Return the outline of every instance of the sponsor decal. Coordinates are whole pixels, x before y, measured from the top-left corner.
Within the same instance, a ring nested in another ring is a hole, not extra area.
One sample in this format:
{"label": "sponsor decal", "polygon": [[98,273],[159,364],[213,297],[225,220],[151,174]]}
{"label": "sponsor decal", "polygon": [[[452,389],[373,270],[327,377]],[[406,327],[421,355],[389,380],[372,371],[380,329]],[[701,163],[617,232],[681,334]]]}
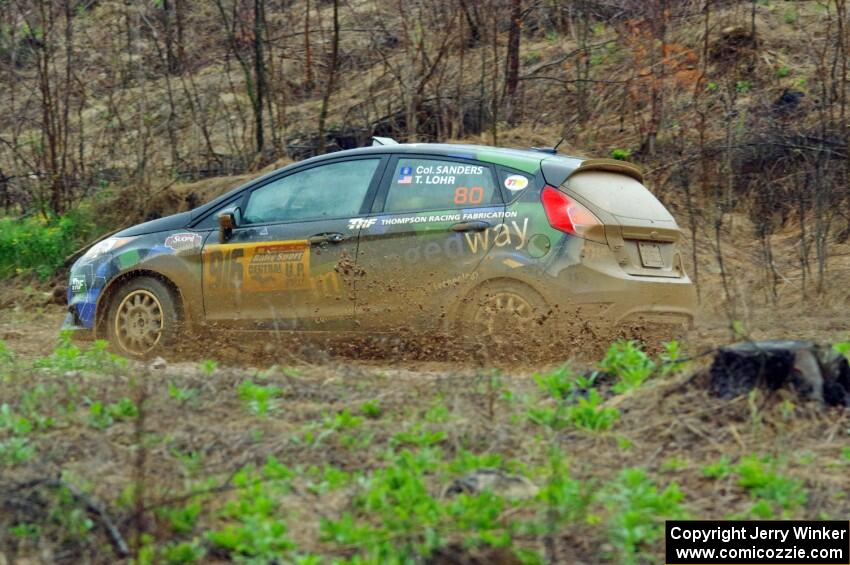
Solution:
{"label": "sponsor decal", "polygon": [[474,271],[471,273],[466,272],[456,276],[436,283],[431,286],[436,290],[460,286],[462,283],[474,281],[478,279],[479,275],[479,271]]}
{"label": "sponsor decal", "polygon": [[454,204],[459,205],[476,205],[481,204],[484,198],[484,188],[480,186],[474,186],[470,188],[464,186],[460,186],[455,189],[454,196]]}
{"label": "sponsor decal", "polygon": [[528,180],[525,176],[519,175],[510,175],[504,180],[504,185],[508,190],[513,191],[517,191],[522,190],[526,188],[528,184]]}
{"label": "sponsor decal", "polygon": [[[442,214],[420,215],[393,217],[388,217],[380,218],[380,226],[387,226],[428,223],[445,222],[455,222],[479,220],[509,218],[513,218],[517,217],[517,211],[510,211],[506,212],[501,210],[496,211],[490,210],[485,211],[473,212],[459,212]],[[371,223],[363,227],[371,227],[378,219],[371,219]],[[352,219],[349,224],[349,229],[357,229],[350,223],[356,220]]]}
{"label": "sponsor decal", "polygon": [[482,175],[486,172],[484,166],[457,164],[450,165],[419,165],[414,168],[410,166],[401,167],[396,182],[398,184],[450,185],[456,184],[459,175],[472,176]]}
{"label": "sponsor decal", "polygon": [[200,247],[201,245],[202,238],[200,234],[192,233],[179,233],[168,236],[163,243],[167,247],[172,249],[177,252],[192,250]]}
{"label": "sponsor decal", "polygon": [[86,291],[86,281],[84,277],[72,277],[70,280],[70,289],[72,293],[78,293]]}
{"label": "sponsor decal", "polygon": [[342,290],[339,274],[335,271],[330,271],[324,274],[311,277],[310,285],[314,298],[322,298],[334,296],[338,296]]}
{"label": "sponsor decal", "polygon": [[444,176],[448,175],[452,176],[457,175],[481,175],[485,172],[483,166],[457,164],[455,165],[430,165],[432,166],[421,165],[416,167],[416,175],[433,175]]}
{"label": "sponsor decal", "polygon": [[311,288],[309,243],[303,239],[295,241],[269,242],[233,245],[229,244],[208,246],[204,251],[205,286],[215,292],[229,292],[235,290],[250,292],[279,291]]}
{"label": "sponsor decal", "polygon": [[349,230],[363,229],[367,229],[373,226],[377,222],[377,218],[353,218],[349,220],[348,227]]}
{"label": "sponsor decal", "polygon": [[412,167],[406,166],[405,167],[401,167],[397,181],[398,184],[412,184]]}
{"label": "sponsor decal", "polygon": [[498,248],[509,246],[517,250],[523,249],[527,241],[528,223],[528,218],[524,218],[521,225],[513,220],[508,223],[499,224],[489,229],[479,232],[471,233],[465,232],[464,237],[468,247],[472,253],[477,253],[480,251],[487,251],[490,246],[490,238],[493,237],[493,245]]}
{"label": "sponsor decal", "polygon": [[306,268],[309,268],[309,263],[305,261],[305,257],[309,255],[308,247],[299,243],[289,244],[265,245],[256,247],[250,257],[248,268],[249,279],[256,282],[259,286],[258,291],[277,282],[284,283],[273,288],[304,288],[307,283],[306,279],[307,275]]}

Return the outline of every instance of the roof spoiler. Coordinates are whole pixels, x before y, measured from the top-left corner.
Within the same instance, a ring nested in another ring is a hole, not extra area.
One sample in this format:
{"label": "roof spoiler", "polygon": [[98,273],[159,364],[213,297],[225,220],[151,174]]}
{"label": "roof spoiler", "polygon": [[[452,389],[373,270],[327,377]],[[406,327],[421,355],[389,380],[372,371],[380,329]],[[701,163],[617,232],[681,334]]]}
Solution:
{"label": "roof spoiler", "polygon": [[642,183],[643,183],[643,176],[641,168],[634,164],[618,160],[610,159],[586,159],[568,176],[572,176],[581,172],[590,171],[604,171],[618,173],[626,175]]}
{"label": "roof spoiler", "polygon": [[399,143],[397,141],[389,137],[385,137],[373,136],[372,139],[372,146],[396,145]]}

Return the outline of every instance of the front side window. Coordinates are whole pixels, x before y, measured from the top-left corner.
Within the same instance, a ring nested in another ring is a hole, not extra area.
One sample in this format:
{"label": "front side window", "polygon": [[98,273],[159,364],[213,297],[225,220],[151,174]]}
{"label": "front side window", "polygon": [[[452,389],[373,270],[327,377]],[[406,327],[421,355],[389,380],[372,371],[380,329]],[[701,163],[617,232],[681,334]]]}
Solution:
{"label": "front side window", "polygon": [[339,218],[358,215],[362,204],[380,160],[376,158],[347,161],[318,166],[292,174],[267,184],[252,192],[244,214],[244,223],[251,224],[274,222],[287,222]]}
{"label": "front side window", "polygon": [[490,168],[479,164],[419,158],[401,158],[397,162],[387,195],[384,211],[390,213],[472,208],[500,203],[499,197]]}

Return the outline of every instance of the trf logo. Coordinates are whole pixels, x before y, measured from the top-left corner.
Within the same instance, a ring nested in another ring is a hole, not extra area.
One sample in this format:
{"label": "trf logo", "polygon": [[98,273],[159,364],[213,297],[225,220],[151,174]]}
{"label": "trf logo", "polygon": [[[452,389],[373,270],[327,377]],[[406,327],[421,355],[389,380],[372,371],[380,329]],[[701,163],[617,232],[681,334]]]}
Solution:
{"label": "trf logo", "polygon": [[349,220],[348,228],[349,230],[362,229],[367,229],[374,225],[378,220],[375,218],[353,218]]}

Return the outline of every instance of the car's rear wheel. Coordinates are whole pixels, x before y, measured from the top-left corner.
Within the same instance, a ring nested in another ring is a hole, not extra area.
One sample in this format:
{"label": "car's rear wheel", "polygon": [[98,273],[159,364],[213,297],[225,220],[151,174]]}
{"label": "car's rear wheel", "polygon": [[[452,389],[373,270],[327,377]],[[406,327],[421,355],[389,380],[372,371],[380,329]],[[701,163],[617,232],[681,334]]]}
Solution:
{"label": "car's rear wheel", "polygon": [[520,282],[508,280],[497,280],[482,284],[465,301],[460,310],[459,327],[468,341],[487,345],[491,355],[503,356],[511,352],[538,346],[543,327],[551,312],[544,299],[532,288]]}
{"label": "car's rear wheel", "polygon": [[171,290],[158,279],[147,277],[143,277],[132,280],[118,290],[112,299],[107,320],[109,341],[122,354],[134,357],[144,357],[159,351],[173,342],[179,318],[177,313],[176,302]]}

